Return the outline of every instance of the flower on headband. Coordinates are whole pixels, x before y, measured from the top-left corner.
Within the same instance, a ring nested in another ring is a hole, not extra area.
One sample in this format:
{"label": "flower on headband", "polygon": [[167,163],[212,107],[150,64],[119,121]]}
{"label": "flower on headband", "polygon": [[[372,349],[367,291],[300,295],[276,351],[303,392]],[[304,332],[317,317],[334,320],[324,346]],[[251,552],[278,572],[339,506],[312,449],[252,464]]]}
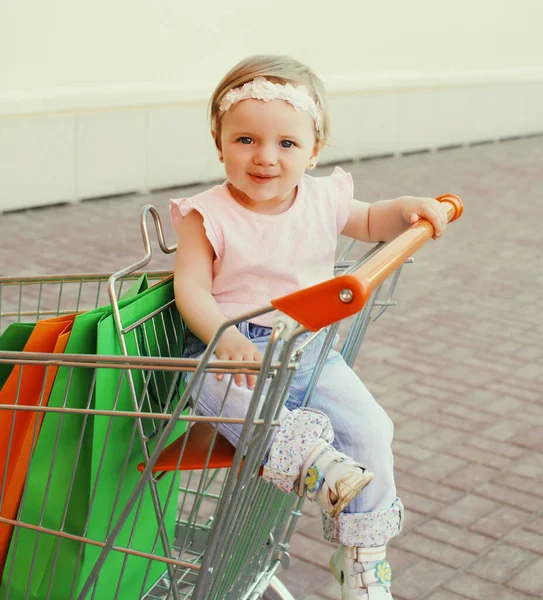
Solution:
{"label": "flower on headband", "polygon": [[234,88],[228,91],[224,96],[219,106],[220,112],[226,112],[236,103],[243,100],[252,98],[262,100],[266,102],[277,99],[283,100],[289,103],[294,107],[296,111],[303,110],[308,111],[315,123],[316,130],[320,131],[322,127],[322,112],[318,105],[309,93],[307,87],[303,85],[295,87],[289,83],[283,84],[274,83],[262,77],[258,77],[238,88]]}

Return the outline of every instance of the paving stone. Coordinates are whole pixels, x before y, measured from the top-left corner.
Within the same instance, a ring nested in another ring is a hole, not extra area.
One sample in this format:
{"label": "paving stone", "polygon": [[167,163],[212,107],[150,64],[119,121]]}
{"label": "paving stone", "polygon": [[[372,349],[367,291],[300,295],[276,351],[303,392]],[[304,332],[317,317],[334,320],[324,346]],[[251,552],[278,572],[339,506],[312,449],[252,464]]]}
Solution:
{"label": "paving stone", "polygon": [[441,409],[444,413],[464,419],[487,425],[492,422],[496,418],[486,413],[458,404],[448,404]]}
{"label": "paving stone", "polygon": [[294,558],[291,562],[289,570],[279,570],[279,578],[294,597],[298,597],[303,594],[307,594],[319,591],[330,582],[333,577],[330,571],[307,562]]}
{"label": "paving stone", "polygon": [[512,534],[507,536],[507,543],[514,545],[539,554],[543,554],[543,534],[537,534],[525,529],[513,532]]}
{"label": "paving stone", "polygon": [[[489,390],[513,396],[518,398],[527,400],[533,402],[537,402],[540,398],[537,391],[532,391],[519,387],[517,380],[507,383],[507,380],[503,380],[499,381],[485,381]],[[527,336],[527,334],[522,334]]]}
{"label": "paving stone", "polygon": [[475,493],[511,506],[520,508],[526,511],[534,512],[541,508],[541,499],[521,492],[492,483],[488,483],[477,488]]}
{"label": "paving stone", "polygon": [[423,448],[437,452],[442,452],[460,445],[467,436],[469,435],[463,432],[445,427],[441,427],[439,430],[431,434],[424,436],[415,443]]}
{"label": "paving stone", "polygon": [[540,358],[543,354],[543,349],[539,346],[532,346],[522,345],[518,351],[518,356],[523,359],[530,360]]}
{"label": "paving stone", "polygon": [[416,441],[418,439],[425,433],[429,433],[437,430],[437,427],[428,423],[424,423],[417,419],[412,419],[395,428],[395,438],[401,441],[410,442]]}
{"label": "paving stone", "polygon": [[334,576],[330,572],[330,577],[325,583],[318,591],[319,594],[323,595],[324,598],[332,600],[339,600],[341,597],[341,591],[340,586]]}
{"label": "paving stone", "polygon": [[393,583],[393,594],[398,590],[398,596],[407,600],[418,600],[434,590],[453,575],[455,571],[453,569],[429,560],[421,559],[412,566],[407,568],[399,577],[395,577]]}
{"label": "paving stone", "polygon": [[528,448],[539,449],[543,448],[543,427],[533,427],[524,432],[513,437],[509,441],[520,446]]}
{"label": "paving stone", "polygon": [[471,525],[478,520],[487,516],[496,510],[499,506],[496,502],[470,494],[468,494],[459,500],[442,509],[438,514],[439,518],[454,525],[466,527]]}
{"label": "paving stone", "polygon": [[476,422],[471,421],[443,413],[442,411],[438,413],[433,413],[426,418],[431,422],[442,426],[460,430],[466,432],[474,432],[480,430],[480,425]]}
{"label": "paving stone", "polygon": [[435,540],[442,541],[459,549],[468,551],[474,554],[479,554],[495,542],[492,538],[446,523],[435,518],[431,518],[416,527],[415,530],[425,536]]}
{"label": "paving stone", "polygon": [[448,503],[453,501],[462,496],[462,492],[452,489],[446,485],[429,480],[415,475],[411,472],[407,473],[399,473],[396,478],[397,486],[402,489],[421,494],[436,501]]}
{"label": "paving stone", "polygon": [[292,538],[289,551],[290,555],[324,569],[329,569],[329,560],[334,551],[336,546],[326,541],[322,541],[302,535],[298,535]]}
{"label": "paving stone", "polygon": [[445,583],[443,587],[448,590],[455,592],[462,597],[472,600],[534,600],[533,596],[528,596],[524,594],[505,587],[503,585],[494,583],[469,574],[460,573],[455,577]]}
{"label": "paving stone", "polygon": [[519,590],[528,594],[532,594],[537,597],[542,598],[543,596],[543,558],[539,558],[520,572],[508,582],[508,586]]}
{"label": "paving stone", "polygon": [[504,506],[486,517],[479,520],[470,527],[470,530],[498,539],[503,537],[517,527],[530,516],[530,513],[508,506]]}
{"label": "paving stone", "polygon": [[514,464],[510,466],[509,471],[521,476],[539,479],[543,478],[543,453],[532,453],[525,456]]}
{"label": "paving stone", "polygon": [[509,440],[519,432],[527,430],[529,427],[525,422],[510,420],[509,419],[500,421],[483,429],[480,433],[483,435],[496,440],[503,441]]}
{"label": "paving stone", "polygon": [[539,408],[534,405],[527,405],[526,408],[515,413],[515,416],[517,419],[525,421],[532,425],[536,424],[543,427],[543,409],[539,412],[536,410]]}
{"label": "paving stone", "polygon": [[507,458],[466,445],[463,445],[448,451],[453,455],[468,460],[471,462],[482,464],[496,469],[505,468],[512,462],[512,459]]}
{"label": "paving stone", "polygon": [[526,454],[527,450],[510,443],[499,442],[479,435],[475,435],[466,440],[467,445],[476,448],[490,452],[508,458],[517,459]]}
{"label": "paving stone", "polygon": [[402,537],[400,536],[393,539],[393,540],[387,549],[387,561],[390,563],[393,574],[393,579],[396,580],[396,578],[408,568],[419,561],[420,557],[410,552],[404,550],[396,546],[397,541]]}
{"label": "paving stone", "polygon": [[425,515],[430,515],[440,510],[444,506],[444,502],[439,502],[425,496],[405,490],[400,490],[400,496],[405,506],[408,510],[414,510]]}
{"label": "paving stone", "polygon": [[441,454],[443,455],[437,455],[417,465],[410,470],[413,474],[437,482],[446,479],[448,475],[466,466],[467,462],[454,457]]}
{"label": "paving stone", "polygon": [[462,596],[460,596],[452,592],[445,590],[438,590],[427,597],[427,600],[462,600]]}
{"label": "paving stone", "polygon": [[320,515],[314,516],[304,513],[298,519],[296,527],[296,531],[301,533],[308,537],[320,540],[323,538],[322,533],[322,520]]}
{"label": "paving stone", "polygon": [[[403,524],[402,531],[400,534],[400,536],[417,527],[428,519],[428,516],[424,514],[418,512],[412,508],[405,511]],[[392,542],[393,541],[397,538],[393,538]]]}
{"label": "paving stone", "polygon": [[301,512],[306,515],[314,517],[318,517],[319,521],[322,513],[322,509],[314,502],[309,502],[307,501],[303,503]]}
{"label": "paving stone", "polygon": [[418,461],[412,459],[400,454],[395,454],[394,459],[394,466],[395,470],[400,471],[398,472],[408,471],[418,464]]}
{"label": "paving stone", "polygon": [[[420,360],[414,361],[409,357],[404,357],[397,355],[388,359],[387,363],[397,368],[404,370],[411,374],[422,374],[428,376],[437,372],[438,368],[437,364],[429,364]],[[418,375],[412,378],[413,381],[417,379]]]}
{"label": "paving stone", "polygon": [[535,555],[522,549],[504,544],[493,549],[467,569],[467,572],[482,578],[498,583],[504,583],[513,577],[524,568],[533,562],[536,557]]}
{"label": "paving stone", "polygon": [[443,483],[448,486],[466,492],[468,492],[493,478],[500,471],[480,464],[469,464],[464,468],[462,468],[453,473],[446,478]]}
{"label": "paving stone", "polygon": [[423,416],[431,411],[439,409],[440,405],[440,401],[436,399],[432,399],[427,397],[419,396],[421,397],[416,398],[410,402],[405,404],[401,407],[401,411],[407,415],[423,417]]}
{"label": "paving stone", "polygon": [[524,365],[514,373],[518,378],[525,378],[537,380],[541,380],[543,373],[543,369],[541,365],[536,363],[529,363]]}
{"label": "paving stone", "polygon": [[501,485],[514,490],[518,490],[538,497],[543,498],[543,482],[528,478],[522,477],[512,473],[504,473],[494,476],[492,480],[495,484]]}
{"label": "paving stone", "polygon": [[516,398],[493,394],[494,398],[485,404],[485,409],[489,412],[501,415],[516,414],[527,405],[525,402]]}
{"label": "paving stone", "polygon": [[533,521],[532,521],[525,526],[527,530],[543,535],[543,518],[540,518]]}
{"label": "paving stone", "polygon": [[434,452],[420,447],[414,444],[406,442],[402,442],[396,439],[393,444],[393,449],[395,457],[401,455],[412,459],[416,461],[422,461],[426,460],[430,458],[434,455]]}
{"label": "paving stone", "polygon": [[[416,381],[408,384],[406,387],[409,391],[417,397],[429,399],[432,401],[437,400],[441,403],[444,401],[450,400],[452,394],[454,396],[450,388],[444,389],[438,385],[436,378],[430,381],[425,378],[421,381],[420,378]],[[418,416],[422,416],[422,414],[418,412]]]}
{"label": "paving stone", "polygon": [[415,532],[411,532],[404,536],[401,536],[396,543],[396,546],[428,559],[456,569],[465,566],[473,561],[473,554],[437,540],[426,537]]}

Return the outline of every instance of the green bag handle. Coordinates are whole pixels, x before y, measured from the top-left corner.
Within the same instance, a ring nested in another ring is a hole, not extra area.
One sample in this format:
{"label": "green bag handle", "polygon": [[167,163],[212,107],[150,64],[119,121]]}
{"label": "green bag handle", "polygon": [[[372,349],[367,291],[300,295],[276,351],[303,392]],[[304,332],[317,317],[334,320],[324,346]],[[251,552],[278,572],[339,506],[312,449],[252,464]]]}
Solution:
{"label": "green bag handle", "polygon": [[117,294],[115,286],[118,280],[139,270],[148,265],[152,257],[152,252],[147,221],[150,214],[154,221],[159,245],[160,249],[166,254],[174,253],[177,249],[177,245],[169,246],[166,243],[161,219],[156,208],[148,203],[142,209],[140,220],[140,226],[144,245],[145,253],[144,257],[139,261],[111,275],[108,281],[108,291],[122,351],[125,356],[128,355],[126,344],[124,338],[124,329],[120,313]]}

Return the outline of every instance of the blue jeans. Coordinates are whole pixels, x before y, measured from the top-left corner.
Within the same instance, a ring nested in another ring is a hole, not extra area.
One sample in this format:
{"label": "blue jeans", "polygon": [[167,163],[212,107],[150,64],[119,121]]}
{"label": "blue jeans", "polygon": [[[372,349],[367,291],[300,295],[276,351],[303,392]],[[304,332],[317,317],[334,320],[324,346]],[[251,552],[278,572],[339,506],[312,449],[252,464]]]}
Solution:
{"label": "blue jeans", "polygon": [[[345,508],[345,513],[366,513],[389,509],[397,499],[393,471],[392,440],[394,427],[389,417],[337,351],[331,350],[316,386],[307,406],[322,412],[330,419],[335,435],[333,447],[368,467],[375,475],[373,481]],[[252,391],[245,387],[237,387],[233,382],[225,400],[229,377],[218,382],[214,374],[208,374],[204,378],[196,409],[197,414],[208,416],[222,416],[232,418],[244,418],[252,397]],[[322,346],[324,336],[320,336],[306,348],[294,378],[280,418],[300,407]],[[263,355],[272,329],[248,323],[239,323],[238,330],[254,343]],[[189,331],[184,357],[197,358],[205,351],[205,345]],[[222,424],[219,430],[235,447],[238,443],[242,425]]]}

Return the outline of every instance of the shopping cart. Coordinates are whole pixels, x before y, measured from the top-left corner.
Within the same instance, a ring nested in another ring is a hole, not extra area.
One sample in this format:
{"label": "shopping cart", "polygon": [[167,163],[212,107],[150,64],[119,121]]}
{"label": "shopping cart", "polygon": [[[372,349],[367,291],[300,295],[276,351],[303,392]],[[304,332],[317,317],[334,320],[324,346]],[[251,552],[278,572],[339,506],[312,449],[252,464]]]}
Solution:
{"label": "shopping cart", "polygon": [[[394,304],[393,293],[404,262],[434,233],[430,224],[423,220],[389,244],[379,244],[359,259],[349,260],[355,242],[349,244],[336,265],[335,279],[277,300],[268,306],[223,324],[199,360],[182,359],[185,332],[171,293],[145,316],[127,315],[125,295],[133,298],[151,256],[147,219],[154,218],[160,250],[170,254],[176,248],[167,246],[157,211],[148,205],[141,212],[145,257],[139,262],[115,274],[11,278],[0,278],[0,334],[12,323],[28,322],[97,310],[109,300],[118,344],[116,354],[0,351],[0,379],[18,373],[14,402],[0,405],[0,416],[9,415],[5,464],[0,484],[0,539],[8,539],[0,592],[0,600],[25,598],[160,599],[293,599],[277,577],[278,570],[289,566],[289,544],[301,511],[302,499],[283,493],[260,478],[261,466],[294,375],[309,348],[318,343],[319,353],[304,400],[307,404],[342,321],[348,329],[340,352],[352,367],[368,325]],[[256,382],[246,419],[227,419],[222,413],[213,418],[198,416],[195,411],[203,380],[219,373],[227,375],[256,375]],[[213,351],[226,327],[275,310],[278,315],[261,364],[213,360]],[[8,463],[17,449],[15,443],[20,417],[33,414],[26,436],[29,458],[9,475]],[[5,516],[5,502],[16,474],[22,491],[16,514]],[[169,272],[147,273],[147,295],[167,287]],[[239,445],[234,449],[218,431],[227,422],[242,426]],[[21,392],[29,378],[41,377],[33,405]],[[461,215],[462,204],[455,196],[445,196],[451,221]],[[64,494],[62,502],[48,502],[58,489]],[[47,427],[50,431],[52,452],[43,441]],[[69,453],[57,451],[70,438]],[[56,468],[69,455],[68,468]],[[57,520],[47,515],[51,504]],[[186,384],[183,373],[193,373]],[[51,401],[57,389],[58,403]],[[35,486],[41,476],[42,488]]]}

